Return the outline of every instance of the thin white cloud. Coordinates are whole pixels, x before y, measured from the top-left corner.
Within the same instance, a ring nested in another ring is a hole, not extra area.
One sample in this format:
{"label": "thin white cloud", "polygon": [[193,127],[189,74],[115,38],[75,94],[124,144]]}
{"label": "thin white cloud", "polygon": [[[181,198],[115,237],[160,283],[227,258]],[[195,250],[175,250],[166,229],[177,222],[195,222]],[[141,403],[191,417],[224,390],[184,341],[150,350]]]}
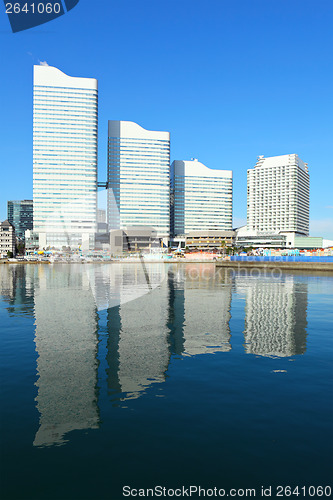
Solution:
{"label": "thin white cloud", "polygon": [[42,66],[49,66],[47,62],[45,61],[40,61],[39,59],[39,64]]}
{"label": "thin white cloud", "polygon": [[333,209],[333,205],[329,205],[324,208],[328,209]]}

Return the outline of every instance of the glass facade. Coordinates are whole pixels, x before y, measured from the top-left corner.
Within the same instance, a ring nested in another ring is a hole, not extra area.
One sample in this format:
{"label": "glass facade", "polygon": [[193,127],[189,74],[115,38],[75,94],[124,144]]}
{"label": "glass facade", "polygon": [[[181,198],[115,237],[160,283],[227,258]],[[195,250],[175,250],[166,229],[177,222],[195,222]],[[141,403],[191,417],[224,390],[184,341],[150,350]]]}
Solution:
{"label": "glass facade", "polygon": [[54,247],[86,245],[93,246],[93,236],[96,231],[97,189],[97,156],[98,98],[97,81],[94,79],[69,77],[54,67],[34,66],[33,141],[33,179],[34,231],[45,235],[40,241],[41,246],[45,245]]}
{"label": "glass facade", "polygon": [[7,217],[9,222],[14,226],[15,230],[16,237],[24,242],[25,236],[25,231],[29,229],[30,231],[33,227],[33,200],[14,200],[7,202]]}
{"label": "glass facade", "polygon": [[108,154],[108,221],[110,229],[121,229],[132,226],[152,226],[161,237],[169,235],[169,222],[170,218],[169,205],[170,159],[170,138],[168,132],[149,131],[132,122],[120,121],[109,121]]}
{"label": "glass facade", "polygon": [[171,168],[171,230],[174,236],[184,235],[192,231],[221,230],[232,230],[232,171],[210,169],[196,160],[191,161],[173,161]]}

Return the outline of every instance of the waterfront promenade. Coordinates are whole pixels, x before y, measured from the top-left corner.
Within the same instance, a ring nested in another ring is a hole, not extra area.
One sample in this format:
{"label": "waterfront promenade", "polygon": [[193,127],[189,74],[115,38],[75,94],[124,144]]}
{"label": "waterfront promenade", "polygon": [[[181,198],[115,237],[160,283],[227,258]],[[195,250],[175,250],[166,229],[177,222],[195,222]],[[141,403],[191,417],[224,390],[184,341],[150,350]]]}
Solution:
{"label": "waterfront promenade", "polygon": [[141,258],[138,257],[110,259],[72,260],[68,259],[58,260],[28,260],[6,259],[0,260],[0,264],[45,264],[49,265],[72,264],[134,264],[142,263],[183,264],[204,264],[212,263],[218,268],[226,268],[243,270],[246,269],[259,269],[263,270],[267,269],[308,271],[333,272],[333,256],[323,257],[302,257],[298,258],[290,257],[284,257],[280,259],[275,257],[250,257],[233,257],[226,259],[217,258],[215,259],[195,259],[176,257],[165,259],[150,259],[149,257]]}

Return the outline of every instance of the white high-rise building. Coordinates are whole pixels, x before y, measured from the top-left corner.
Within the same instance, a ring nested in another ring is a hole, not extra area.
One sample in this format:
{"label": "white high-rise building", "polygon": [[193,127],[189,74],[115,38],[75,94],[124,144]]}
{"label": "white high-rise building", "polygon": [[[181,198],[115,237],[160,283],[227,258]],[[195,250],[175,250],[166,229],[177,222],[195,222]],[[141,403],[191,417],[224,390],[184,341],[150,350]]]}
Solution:
{"label": "white high-rise building", "polygon": [[171,166],[171,220],[172,232],[175,236],[180,235],[184,235],[192,231],[223,230],[232,230],[232,170],[209,169],[203,164],[196,160],[186,161],[181,161],[175,160]]}
{"label": "white high-rise building", "polygon": [[98,83],[96,79],[71,77],[66,75],[57,68],[46,66],[34,66],[33,145],[33,231],[39,234],[39,248],[51,246],[58,248],[64,246],[90,248],[94,246],[94,235],[96,231],[97,186]]}
{"label": "white high-rise building", "polygon": [[260,155],[254,168],[247,171],[247,231],[253,234],[267,232],[278,233],[282,231],[300,233],[308,236],[309,230],[309,176],[307,164],[302,161],[296,154],[291,154],[265,158]]}
{"label": "white high-rise building", "polygon": [[134,122],[126,121],[112,121],[108,125],[108,223],[110,229],[121,229],[132,226],[151,226],[155,228],[159,237],[168,237],[170,212],[169,202],[170,162],[170,136],[169,132],[152,131],[146,130]]}

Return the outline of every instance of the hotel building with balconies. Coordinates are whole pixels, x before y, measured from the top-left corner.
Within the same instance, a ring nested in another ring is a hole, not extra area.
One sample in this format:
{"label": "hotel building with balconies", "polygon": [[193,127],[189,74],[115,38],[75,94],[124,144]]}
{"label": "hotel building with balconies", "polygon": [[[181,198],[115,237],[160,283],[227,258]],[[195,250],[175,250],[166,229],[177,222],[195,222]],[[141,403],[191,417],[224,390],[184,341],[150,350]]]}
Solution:
{"label": "hotel building with balconies", "polygon": [[259,156],[256,165],[247,171],[247,225],[237,230],[237,244],[243,246],[271,246],[282,247],[294,244],[295,237],[308,236],[309,232],[309,177],[308,166],[295,154],[270,157]]}
{"label": "hotel building with balconies", "polygon": [[265,232],[270,231],[278,232],[285,231],[308,235],[309,231],[309,179],[308,166],[295,154],[270,157],[260,156],[254,168],[247,171],[247,227],[249,231]]}

